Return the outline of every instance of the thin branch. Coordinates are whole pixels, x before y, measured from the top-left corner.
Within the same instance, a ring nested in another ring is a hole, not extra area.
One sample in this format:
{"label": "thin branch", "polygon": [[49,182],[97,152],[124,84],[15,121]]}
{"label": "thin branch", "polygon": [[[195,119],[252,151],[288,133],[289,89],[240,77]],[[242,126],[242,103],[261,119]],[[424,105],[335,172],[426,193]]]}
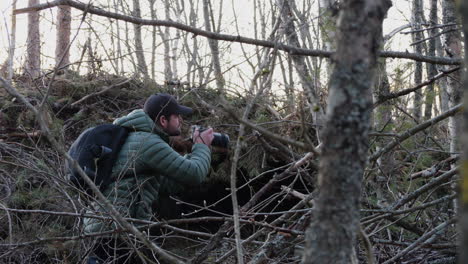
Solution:
{"label": "thin branch", "polygon": [[381,219],[386,218],[397,215],[409,213],[421,210],[441,203],[452,200],[456,197],[456,193],[451,195],[445,196],[428,203],[423,204],[415,207],[402,210],[360,210],[363,212],[368,211],[381,212],[385,214],[377,215],[378,216],[373,215],[362,219],[361,222],[362,225],[367,225],[375,222]]}
{"label": "thin branch", "polygon": [[406,89],[393,93],[381,95],[379,96],[373,106],[374,108],[383,103],[391,99],[394,99],[408,94],[416,91],[430,84],[443,77],[460,69],[460,67],[454,67],[454,68],[444,71],[419,84],[414,87]]}
{"label": "thin branch", "polygon": [[413,25],[409,24],[404,24],[406,25],[403,25],[393,30],[388,34],[384,36],[383,41],[384,43],[391,39],[394,35],[398,33],[402,30],[407,29],[405,28],[409,28]]}
{"label": "thin branch", "polygon": [[438,33],[434,35],[418,41],[411,43],[410,46],[413,46],[419,44],[428,40],[433,39],[441,35],[452,32],[460,30],[457,28],[454,29],[451,29],[444,31]]}
{"label": "thin branch", "polygon": [[[457,23],[446,23],[448,24],[435,25],[430,27],[414,30],[403,32],[400,33],[402,34],[410,34],[424,31],[433,29],[438,28],[448,27],[458,25]],[[426,24],[421,24],[424,25],[428,25]]]}
{"label": "thin branch", "polygon": [[395,203],[391,208],[392,210],[396,210],[402,206],[406,203],[416,198],[422,194],[423,193],[437,186],[446,181],[458,173],[458,167],[456,167],[438,177],[433,179],[428,183],[422,186],[413,192],[404,196],[404,197]]}
{"label": "thin branch", "polygon": [[[124,21],[135,24],[151,26],[162,26],[175,28],[212,39],[228,41],[255,45],[272,48],[276,47],[280,50],[290,53],[292,55],[300,55],[322,57],[329,57],[335,52],[329,51],[308,49],[300,48],[271,41],[254,39],[252,38],[217,33],[204,30],[173,21],[157,20],[151,20],[134,17],[111,12],[89,5],[71,0],[58,0],[41,4],[26,8],[14,10],[14,14],[19,14],[42,10],[60,5],[67,5],[83,11],[87,10],[91,14],[97,15]],[[383,57],[408,59],[435,64],[452,65],[461,65],[461,59],[456,59],[441,57],[426,56],[418,54],[406,52],[388,51],[382,51],[378,54]]]}
{"label": "thin branch", "polygon": [[403,256],[420,247],[424,246],[425,242],[428,240],[430,240],[440,232],[448,226],[455,223],[457,219],[453,218],[441,224],[429,232],[425,234],[418,239],[409,246],[390,259],[384,262],[383,264],[388,264],[393,263],[397,260]]}
{"label": "thin branch", "polygon": [[454,107],[436,117],[426,121],[412,128],[401,134],[380,150],[372,155],[368,160],[372,162],[378,159],[382,155],[394,148],[402,142],[409,138],[415,134],[425,129],[434,125],[443,120],[460,112],[462,108],[462,104],[459,104]]}

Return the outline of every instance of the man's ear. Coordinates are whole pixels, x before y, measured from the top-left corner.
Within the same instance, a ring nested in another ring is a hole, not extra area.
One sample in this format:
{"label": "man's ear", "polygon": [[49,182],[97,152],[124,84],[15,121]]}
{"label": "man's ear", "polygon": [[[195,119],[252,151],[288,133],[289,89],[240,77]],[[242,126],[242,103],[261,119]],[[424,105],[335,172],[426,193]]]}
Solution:
{"label": "man's ear", "polygon": [[159,125],[163,128],[166,128],[168,123],[168,121],[164,115],[163,115],[159,117],[159,123],[158,121]]}

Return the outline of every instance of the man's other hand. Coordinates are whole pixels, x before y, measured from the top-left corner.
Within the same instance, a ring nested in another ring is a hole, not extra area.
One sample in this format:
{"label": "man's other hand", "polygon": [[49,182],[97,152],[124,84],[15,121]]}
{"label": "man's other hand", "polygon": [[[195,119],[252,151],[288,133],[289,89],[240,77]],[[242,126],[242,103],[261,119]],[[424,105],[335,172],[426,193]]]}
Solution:
{"label": "man's other hand", "polygon": [[199,128],[197,128],[194,133],[193,137],[194,139],[194,143],[200,143],[204,144],[208,146],[211,146],[212,141],[214,137],[214,132],[212,128],[207,129],[200,133],[198,129]]}

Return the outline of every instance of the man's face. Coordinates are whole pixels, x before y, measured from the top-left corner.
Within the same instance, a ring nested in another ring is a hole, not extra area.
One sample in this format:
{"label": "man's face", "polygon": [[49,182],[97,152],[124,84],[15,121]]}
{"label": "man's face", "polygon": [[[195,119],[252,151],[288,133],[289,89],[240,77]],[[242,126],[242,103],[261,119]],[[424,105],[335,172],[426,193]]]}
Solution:
{"label": "man's face", "polygon": [[181,134],[181,127],[183,119],[182,119],[181,115],[174,114],[170,115],[169,120],[168,121],[165,117],[164,119],[161,123],[163,130],[170,136],[177,136]]}

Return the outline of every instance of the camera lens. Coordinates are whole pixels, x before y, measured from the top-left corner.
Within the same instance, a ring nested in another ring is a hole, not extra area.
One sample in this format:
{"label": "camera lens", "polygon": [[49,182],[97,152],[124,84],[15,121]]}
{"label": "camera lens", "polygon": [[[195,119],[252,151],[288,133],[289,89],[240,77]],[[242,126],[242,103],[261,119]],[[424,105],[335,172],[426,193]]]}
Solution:
{"label": "camera lens", "polygon": [[224,148],[228,148],[228,147],[230,140],[228,135],[220,133],[214,133],[214,137],[212,143],[213,146]]}

